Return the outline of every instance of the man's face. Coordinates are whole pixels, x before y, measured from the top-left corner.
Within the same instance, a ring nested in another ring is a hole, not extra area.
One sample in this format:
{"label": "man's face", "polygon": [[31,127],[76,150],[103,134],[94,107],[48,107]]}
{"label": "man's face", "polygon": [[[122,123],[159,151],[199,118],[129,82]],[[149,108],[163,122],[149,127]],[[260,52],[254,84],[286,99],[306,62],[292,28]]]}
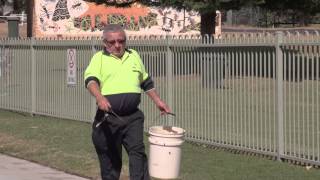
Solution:
{"label": "man's face", "polygon": [[122,57],[125,51],[126,43],[126,38],[124,33],[122,32],[109,32],[104,34],[104,38],[103,40],[105,49],[111,54],[112,54],[117,57],[120,58]]}

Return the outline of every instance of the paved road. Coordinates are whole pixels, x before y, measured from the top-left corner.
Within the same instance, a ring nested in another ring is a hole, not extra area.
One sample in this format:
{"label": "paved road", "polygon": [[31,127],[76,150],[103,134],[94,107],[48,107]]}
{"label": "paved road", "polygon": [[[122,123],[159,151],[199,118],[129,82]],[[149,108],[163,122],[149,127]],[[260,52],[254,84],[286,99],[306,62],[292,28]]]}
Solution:
{"label": "paved road", "polygon": [[0,154],[0,180],[88,180],[88,179],[69,174],[44,166],[24,160],[19,159],[15,158],[5,155]]}

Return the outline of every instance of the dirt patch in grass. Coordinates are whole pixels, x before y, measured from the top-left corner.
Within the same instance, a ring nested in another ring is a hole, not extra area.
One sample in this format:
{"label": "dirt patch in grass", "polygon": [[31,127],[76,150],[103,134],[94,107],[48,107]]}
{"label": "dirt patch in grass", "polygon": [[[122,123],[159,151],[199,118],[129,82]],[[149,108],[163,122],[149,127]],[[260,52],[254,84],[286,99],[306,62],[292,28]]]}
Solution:
{"label": "dirt patch in grass", "polygon": [[40,144],[35,143],[37,142],[32,142],[21,139],[19,139],[13,136],[7,135],[9,134],[0,133],[0,152],[7,152],[5,153],[13,156],[22,158],[27,157],[30,155],[33,156],[33,155],[38,153],[41,148],[45,147]]}

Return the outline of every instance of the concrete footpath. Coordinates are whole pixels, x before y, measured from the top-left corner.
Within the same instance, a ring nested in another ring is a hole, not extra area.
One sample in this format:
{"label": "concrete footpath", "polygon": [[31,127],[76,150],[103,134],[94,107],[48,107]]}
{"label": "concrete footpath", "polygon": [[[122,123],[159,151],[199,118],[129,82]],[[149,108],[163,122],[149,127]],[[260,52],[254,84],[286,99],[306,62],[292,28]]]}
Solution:
{"label": "concrete footpath", "polygon": [[28,161],[11,157],[6,155],[0,154],[0,180],[88,180],[88,179],[73,175],[44,166]]}

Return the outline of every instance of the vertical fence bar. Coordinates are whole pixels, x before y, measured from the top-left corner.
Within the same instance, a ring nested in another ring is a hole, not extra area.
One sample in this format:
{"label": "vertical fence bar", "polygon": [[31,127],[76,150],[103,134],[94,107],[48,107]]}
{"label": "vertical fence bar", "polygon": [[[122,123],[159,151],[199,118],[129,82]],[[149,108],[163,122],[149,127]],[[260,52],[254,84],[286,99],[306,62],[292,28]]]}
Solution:
{"label": "vertical fence bar", "polygon": [[[173,102],[173,54],[171,49],[172,43],[172,38],[171,36],[167,36],[167,51],[166,56],[167,64],[166,68],[167,76],[167,103],[169,107],[170,107],[172,111],[174,111]],[[173,121],[172,117],[168,117],[168,125],[173,125]]]}
{"label": "vertical fence bar", "polygon": [[283,122],[283,111],[284,107],[283,98],[283,53],[281,49],[281,45],[283,38],[283,33],[281,32],[276,32],[276,59],[276,77],[277,85],[276,89],[277,95],[277,100],[276,104],[278,127],[278,151],[277,158],[280,162],[281,161],[281,157],[284,153],[284,135],[283,131],[284,127]]}
{"label": "vertical fence bar", "polygon": [[35,43],[35,39],[33,38],[31,38],[30,48],[31,54],[31,60],[32,64],[31,69],[31,115],[37,114],[36,113],[36,81],[36,66],[35,51],[34,47]]}
{"label": "vertical fence bar", "polygon": [[[94,98],[92,97],[90,110],[91,114],[91,118],[94,118],[95,117],[96,109],[96,102]],[[97,50],[95,46],[96,42],[96,39],[91,38],[91,43],[92,55],[96,53]],[[93,119],[92,120],[93,122]]]}

